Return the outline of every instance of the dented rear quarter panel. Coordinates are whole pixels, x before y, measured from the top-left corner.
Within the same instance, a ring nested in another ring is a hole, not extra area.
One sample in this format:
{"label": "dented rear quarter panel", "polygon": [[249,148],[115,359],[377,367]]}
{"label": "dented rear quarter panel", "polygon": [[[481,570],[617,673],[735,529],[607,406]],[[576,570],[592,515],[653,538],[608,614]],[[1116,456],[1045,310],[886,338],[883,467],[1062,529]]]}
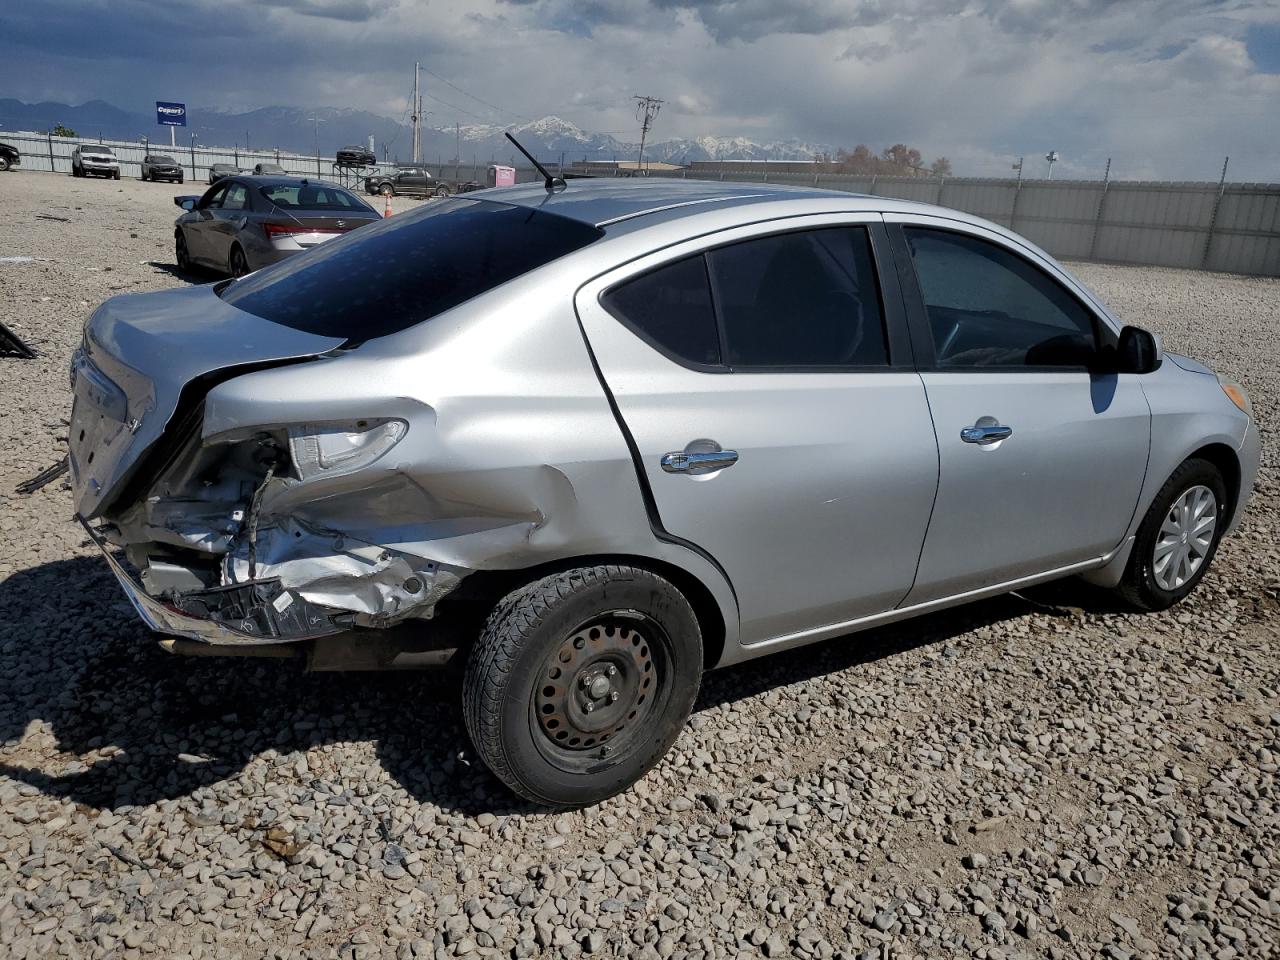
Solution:
{"label": "dented rear quarter panel", "polygon": [[632,457],[591,361],[573,309],[573,294],[583,279],[582,255],[575,254],[487,293],[412,329],[307,363],[249,373],[216,386],[205,399],[204,443],[230,442],[279,425],[397,417],[410,425],[405,437],[379,460],[353,473],[306,481],[274,480],[262,503],[264,525],[275,516],[334,530],[467,573],[484,570],[518,570],[548,562],[597,557],[648,558],[675,565],[698,579],[713,595],[725,625],[725,650],[738,644],[738,613],[732,590],[715,564],[691,548],[665,540],[652,528]]}

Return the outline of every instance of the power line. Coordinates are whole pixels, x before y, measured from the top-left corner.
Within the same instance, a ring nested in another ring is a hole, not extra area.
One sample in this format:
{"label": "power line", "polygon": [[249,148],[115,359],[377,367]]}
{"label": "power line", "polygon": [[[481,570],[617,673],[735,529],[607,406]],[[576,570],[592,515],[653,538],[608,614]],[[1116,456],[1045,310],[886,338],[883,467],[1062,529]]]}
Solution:
{"label": "power line", "polygon": [[529,118],[496,105],[475,95],[468,92],[449,80],[424,69],[427,74],[461,93],[466,96],[480,103],[501,114],[513,117],[520,120],[528,120]]}

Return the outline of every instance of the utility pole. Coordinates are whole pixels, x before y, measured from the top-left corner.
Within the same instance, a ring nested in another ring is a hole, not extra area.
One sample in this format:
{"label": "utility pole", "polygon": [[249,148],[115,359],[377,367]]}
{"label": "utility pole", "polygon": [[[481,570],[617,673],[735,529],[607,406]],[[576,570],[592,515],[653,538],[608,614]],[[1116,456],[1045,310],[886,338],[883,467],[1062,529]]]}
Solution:
{"label": "utility pole", "polygon": [[656,118],[664,101],[653,97],[636,95],[632,98],[637,102],[637,118],[641,121],[642,127],[637,168],[638,172],[643,172],[643,154],[648,131]]}
{"label": "utility pole", "polygon": [[317,169],[317,177],[321,176],[320,155],[318,137],[318,126],[320,122],[328,122],[316,116],[307,119],[312,121],[314,126],[314,135],[315,153]]}
{"label": "utility pole", "polygon": [[415,78],[412,120],[413,130],[413,155],[412,159],[415,164],[421,162],[421,106],[420,83],[420,63],[415,61]]}
{"label": "utility pole", "polygon": [[459,179],[460,155],[460,122],[455,121],[455,180]]}

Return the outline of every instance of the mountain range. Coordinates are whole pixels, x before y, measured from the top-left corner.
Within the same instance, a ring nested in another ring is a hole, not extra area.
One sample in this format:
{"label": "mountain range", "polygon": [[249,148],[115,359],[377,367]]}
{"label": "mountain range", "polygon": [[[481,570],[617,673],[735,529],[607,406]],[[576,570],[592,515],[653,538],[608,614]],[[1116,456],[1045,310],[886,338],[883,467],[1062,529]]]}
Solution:
{"label": "mountain range", "polygon": [[[411,156],[410,124],[362,110],[330,108],[307,109],[275,106],[237,113],[191,106],[188,110],[188,127],[176,129],[177,144],[185,147],[194,133],[201,145],[285,151],[313,155],[318,141],[321,155],[331,155],[341,145],[365,143],[372,134],[378,158],[407,159]],[[508,129],[542,161],[635,159],[639,144],[583,130],[569,120],[548,116],[513,126],[470,124],[446,128],[423,127],[423,153],[428,163],[451,163],[456,154],[464,164],[514,158],[515,152],[503,135]],[[83,136],[113,140],[136,140],[144,136],[163,144],[170,138],[166,130],[156,125],[153,111],[130,111],[96,99],[76,106],[53,102],[29,104],[13,99],[0,99],[0,140],[4,129],[43,131],[61,123]],[[807,160],[821,153],[834,153],[834,147],[791,139],[761,142],[742,137],[693,137],[647,141],[644,154],[649,160],[682,163],[698,160]]]}

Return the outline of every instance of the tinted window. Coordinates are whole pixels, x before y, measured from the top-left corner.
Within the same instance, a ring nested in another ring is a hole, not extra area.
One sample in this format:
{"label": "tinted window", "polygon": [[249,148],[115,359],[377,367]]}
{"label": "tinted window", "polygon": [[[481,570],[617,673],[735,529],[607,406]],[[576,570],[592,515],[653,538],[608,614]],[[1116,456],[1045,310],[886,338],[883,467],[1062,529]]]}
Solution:
{"label": "tinted window", "polygon": [[1097,348],[1093,315],[1053,279],[1021,257],[996,244],[961,234],[907,227],[906,232],[935,344],[936,362],[941,367],[1080,366],[1088,364]]}
{"label": "tinted window", "polygon": [[365,204],[345,190],[331,186],[310,184],[306,185],[286,185],[263,186],[258,190],[264,198],[280,207],[313,210],[335,210],[346,211],[366,208]]}
{"label": "tinted window", "polygon": [[726,343],[726,361],[731,367],[887,365],[888,353],[868,234],[861,228],[833,228],[781,234],[744,242],[708,251],[707,262]]}
{"label": "tinted window", "polygon": [[176,162],[173,157],[165,155],[156,155],[148,158],[150,162],[158,164],[175,164]]}
{"label": "tinted window", "polygon": [[658,269],[614,288],[604,298],[605,307],[653,345],[678,359],[689,363],[714,365],[720,363],[720,351],[706,268],[702,256],[696,256]]}
{"label": "tinted window", "polygon": [[218,206],[227,190],[229,185],[224,183],[211,188],[202,198],[197,205],[200,208],[212,208]]}
{"label": "tinted window", "polygon": [[379,221],[291,257],[222,288],[221,297],[238,308],[280,324],[323,335],[362,341],[401,331],[588,244],[604,235],[598,228],[555,215],[489,201],[459,199],[422,206],[416,211]]}

